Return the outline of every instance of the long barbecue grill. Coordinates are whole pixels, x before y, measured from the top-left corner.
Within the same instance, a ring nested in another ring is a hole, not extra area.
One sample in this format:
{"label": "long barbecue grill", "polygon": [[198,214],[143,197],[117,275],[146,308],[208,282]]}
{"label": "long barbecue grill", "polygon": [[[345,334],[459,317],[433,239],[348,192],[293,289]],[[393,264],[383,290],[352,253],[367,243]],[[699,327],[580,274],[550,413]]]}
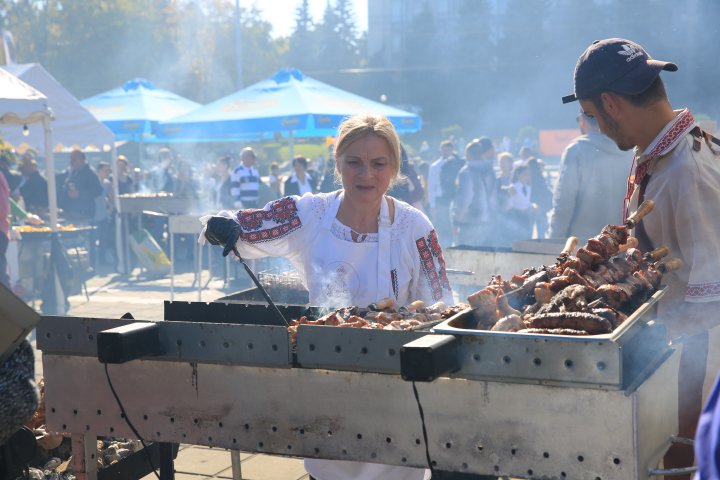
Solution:
{"label": "long barbecue grill", "polygon": [[[243,451],[427,467],[423,430],[411,384],[401,378],[400,349],[406,344],[430,333],[426,331],[391,331],[300,325],[295,345],[267,306],[235,303],[166,302],[164,322],[157,322],[160,354],[107,367],[110,377],[130,419],[146,441],[198,444]],[[429,383],[416,383],[425,418],[430,456],[436,470],[525,478],[613,480],[649,478],[677,430],[677,382],[679,354],[667,345],[662,327],[648,321],[648,313],[663,291],[658,292],[611,334],[586,337],[572,337],[466,330],[463,326],[463,313],[435,328],[438,334],[455,334],[458,370]],[[81,478],[96,478],[93,455],[96,435],[133,437],[110,390],[102,364],[98,360],[97,334],[135,320],[43,317],[38,329],[38,346],[43,351],[48,429],[73,433],[75,470]],[[279,306],[287,319],[310,313],[306,306]]]}

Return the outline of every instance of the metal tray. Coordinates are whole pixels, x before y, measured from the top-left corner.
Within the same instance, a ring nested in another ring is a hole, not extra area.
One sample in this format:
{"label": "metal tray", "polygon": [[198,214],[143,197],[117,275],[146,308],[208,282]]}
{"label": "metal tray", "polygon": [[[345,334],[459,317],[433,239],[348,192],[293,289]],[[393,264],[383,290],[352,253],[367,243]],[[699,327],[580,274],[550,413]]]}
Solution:
{"label": "metal tray", "polygon": [[[296,367],[395,374],[400,374],[400,349],[404,344],[428,333],[428,329],[409,331],[359,329],[317,325],[300,325],[298,329],[297,341],[295,345],[290,345],[289,337],[285,343],[292,354],[292,365]],[[282,323],[264,302],[254,304],[249,302],[239,303],[226,297],[212,303],[196,302],[164,302],[164,316],[166,320],[173,322],[221,323],[234,324],[249,332],[260,326],[267,328],[285,328]],[[288,321],[298,319],[303,315],[320,316],[328,311],[327,308],[277,304],[278,308]]]}
{"label": "metal tray", "polygon": [[400,348],[407,343],[428,334],[427,330],[402,331],[398,330],[382,330],[313,325],[300,325],[298,329],[297,342],[297,361],[300,367],[309,368],[394,374],[400,374]]}
{"label": "metal tray", "polygon": [[432,332],[459,336],[461,344],[459,351],[461,369],[455,376],[484,379],[552,384],[583,384],[594,387],[620,389],[632,389],[656,360],[669,354],[670,349],[665,338],[664,328],[649,321],[653,305],[665,294],[665,288],[657,291],[631,315],[612,333],[600,335],[576,336],[533,334],[480,330],[465,328],[472,313],[469,308],[433,328]]}

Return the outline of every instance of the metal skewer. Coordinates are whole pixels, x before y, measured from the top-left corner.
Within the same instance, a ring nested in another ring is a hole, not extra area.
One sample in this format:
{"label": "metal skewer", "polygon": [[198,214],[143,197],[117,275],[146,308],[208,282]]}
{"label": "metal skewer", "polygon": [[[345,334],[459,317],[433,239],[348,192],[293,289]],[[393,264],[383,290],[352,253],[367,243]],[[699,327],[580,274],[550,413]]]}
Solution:
{"label": "metal skewer", "polygon": [[234,245],[232,249],[235,255],[243,265],[246,271],[256,286],[260,291],[267,302],[278,318],[283,322],[286,327],[290,325],[273,301],[265,289],[259,281],[255,275],[246,263],[235,246]]}

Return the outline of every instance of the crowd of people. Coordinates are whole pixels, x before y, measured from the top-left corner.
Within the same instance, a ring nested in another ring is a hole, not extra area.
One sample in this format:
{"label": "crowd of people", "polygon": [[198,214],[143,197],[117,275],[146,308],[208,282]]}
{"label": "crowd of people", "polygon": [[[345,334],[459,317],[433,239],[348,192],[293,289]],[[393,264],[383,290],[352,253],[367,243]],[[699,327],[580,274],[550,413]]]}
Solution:
{"label": "crowd of people", "polygon": [[[227,255],[234,250],[249,259],[271,256],[285,256],[303,276],[313,305],[366,305],[385,297],[402,306],[413,300],[454,302],[440,245],[461,244],[503,247],[519,239],[580,237],[582,242],[606,224],[621,224],[624,216],[617,207],[625,198],[626,213],[651,198],[656,208],[634,231],[642,251],[665,245],[684,265],[665,277],[666,295],[658,302],[655,314],[671,345],[682,345],[677,376],[667,380],[677,384],[678,428],[680,437],[696,437],[700,478],[716,478],[720,470],[717,453],[720,383],[716,383],[697,430],[709,352],[717,348],[717,303],[720,298],[720,225],[717,220],[720,165],[715,147],[720,141],[702,129],[688,110],[673,110],[659,72],[678,70],[675,64],[651,59],[638,43],[616,38],[595,42],[580,56],[575,71],[574,93],[563,98],[564,103],[579,101],[581,109],[577,121],[582,134],[564,150],[557,179],[549,180],[543,161],[526,145],[514,155],[507,143],[500,147],[483,135],[466,143],[461,154],[451,138],[440,143],[437,154],[425,143],[413,158],[402,145],[391,123],[385,117],[357,116],[344,120],[338,131],[337,156],[320,161],[294,156],[284,175],[282,165],[271,163],[267,180],[261,176],[256,151],[245,147],[236,158],[227,154],[195,174],[191,164],[164,147],[158,152],[156,164],[144,174],[130,167],[126,158],[118,158],[118,193],[166,192],[207,201],[207,206],[222,209],[217,215],[204,217],[204,237]],[[113,216],[113,190],[109,164],[100,162],[93,170],[82,151],[71,152],[69,169],[58,176],[58,203],[68,221],[99,226]],[[21,162],[7,149],[0,153],[0,258],[4,262],[10,214],[35,222],[47,207],[46,188],[32,151],[23,155]],[[305,464],[312,478],[429,478],[424,469],[310,459]],[[664,458],[665,468],[683,468],[693,463],[692,446],[675,443]],[[0,282],[7,284],[5,265],[0,264]],[[633,175],[623,182],[629,166]],[[0,444],[6,432],[0,429]],[[103,246],[99,235],[95,246]]]}
{"label": "crowd of people", "polygon": [[[401,145],[401,168],[399,178],[390,191],[393,196],[423,211],[434,224],[441,244],[493,247],[511,247],[514,241],[535,238],[565,238],[572,234],[588,239],[602,224],[619,222],[612,209],[602,208],[599,198],[622,197],[623,176],[631,159],[601,133],[592,119],[578,114],[578,124],[583,135],[568,147],[562,159],[559,177],[550,178],[543,162],[529,146],[521,146],[514,155],[507,137],[496,143],[485,135],[467,142],[460,153],[456,146],[463,140],[447,139],[439,143],[436,155],[426,141],[415,150],[409,145]],[[168,192],[178,197],[192,198],[202,210],[216,209],[257,208],[283,196],[330,192],[341,187],[335,172],[335,159],[330,145],[327,156],[313,158],[297,155],[285,164],[260,158],[253,147],[245,147],[237,154],[226,153],[202,165],[196,165],[168,148],[162,148],[144,165],[132,165],[126,156],[119,154],[117,165],[117,194]],[[64,223],[95,226],[89,251],[93,268],[100,265],[115,266],[115,194],[110,163],[103,161],[90,165],[84,152],[74,149],[69,156],[69,167],[56,176],[58,206]],[[37,154],[29,149],[20,158],[11,150],[2,150],[0,169],[7,181],[10,198],[33,219],[48,216],[47,181],[38,166]],[[150,231],[162,246],[164,229],[151,227]],[[608,161],[614,168],[602,168]]]}

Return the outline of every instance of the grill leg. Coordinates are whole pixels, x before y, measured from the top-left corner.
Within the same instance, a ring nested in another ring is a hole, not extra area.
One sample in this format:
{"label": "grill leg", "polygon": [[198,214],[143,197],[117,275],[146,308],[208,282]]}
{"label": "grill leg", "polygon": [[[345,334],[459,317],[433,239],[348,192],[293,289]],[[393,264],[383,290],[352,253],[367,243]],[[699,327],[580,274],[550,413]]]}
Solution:
{"label": "grill leg", "polygon": [[241,462],[240,455],[240,451],[236,450],[230,450],[231,459],[232,465],[232,476],[233,480],[242,480]]}
{"label": "grill leg", "polygon": [[162,442],[159,443],[160,469],[160,480],[174,480],[174,460],[173,449],[175,448],[175,444]]}

